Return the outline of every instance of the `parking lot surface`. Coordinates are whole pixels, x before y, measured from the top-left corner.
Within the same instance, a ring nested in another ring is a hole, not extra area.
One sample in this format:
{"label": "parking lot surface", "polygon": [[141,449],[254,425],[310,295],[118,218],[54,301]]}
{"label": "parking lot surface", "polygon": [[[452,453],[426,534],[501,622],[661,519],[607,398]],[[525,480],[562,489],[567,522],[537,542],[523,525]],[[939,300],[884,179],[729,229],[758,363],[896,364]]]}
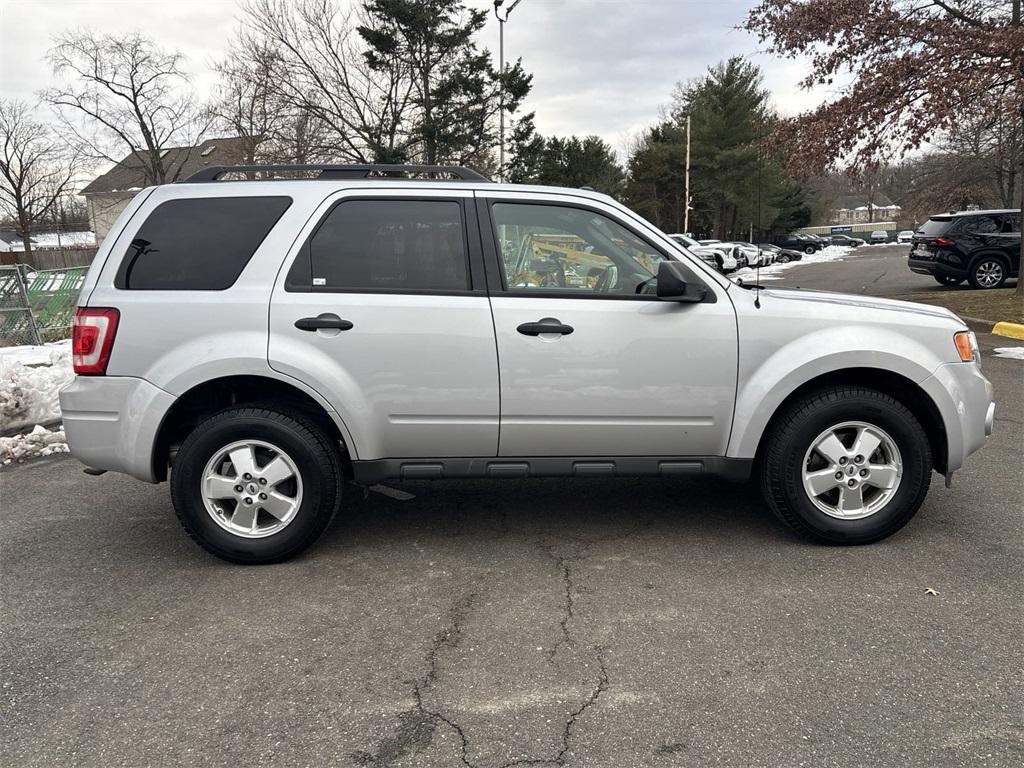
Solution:
{"label": "parking lot surface", "polygon": [[[991,356],[991,347],[1013,343],[983,335],[984,371],[995,383],[998,405],[995,435],[945,490],[938,475],[924,507],[904,530],[885,542],[861,548],[829,548],[803,543],[776,523],[751,487],[676,479],[483,481],[393,484],[405,495],[348,488],[349,507],[315,548],[293,562],[261,568],[232,567],[202,552],[178,528],[165,485],[151,486],[114,474],[88,478],[74,459],[41,460],[0,473],[2,596],[3,765],[13,766],[516,766],[1019,766],[1024,758],[1021,568],[1024,563],[1022,474],[1024,363]],[[862,269],[854,260],[805,268],[808,277],[828,268]]]}

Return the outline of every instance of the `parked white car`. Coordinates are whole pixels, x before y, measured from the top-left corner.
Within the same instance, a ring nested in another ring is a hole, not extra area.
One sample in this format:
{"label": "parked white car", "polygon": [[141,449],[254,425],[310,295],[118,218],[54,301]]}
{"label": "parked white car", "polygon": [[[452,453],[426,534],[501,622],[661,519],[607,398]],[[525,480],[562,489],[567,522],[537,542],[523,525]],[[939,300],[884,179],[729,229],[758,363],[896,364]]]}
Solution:
{"label": "parked white car", "polygon": [[751,243],[739,241],[731,241],[723,244],[739,249],[746,259],[747,265],[751,267],[762,266],[766,266],[774,260],[773,254],[762,250],[755,245]]}
{"label": "parked white car", "polygon": [[668,234],[671,239],[688,249],[692,253],[723,273],[727,273],[737,270],[739,264],[734,254],[735,249],[729,247],[725,244],[711,245],[703,245],[689,236],[679,233]]}
{"label": "parked white car", "polygon": [[901,231],[897,234],[896,243],[906,243],[908,244],[912,242],[914,236],[914,232],[910,230]]}

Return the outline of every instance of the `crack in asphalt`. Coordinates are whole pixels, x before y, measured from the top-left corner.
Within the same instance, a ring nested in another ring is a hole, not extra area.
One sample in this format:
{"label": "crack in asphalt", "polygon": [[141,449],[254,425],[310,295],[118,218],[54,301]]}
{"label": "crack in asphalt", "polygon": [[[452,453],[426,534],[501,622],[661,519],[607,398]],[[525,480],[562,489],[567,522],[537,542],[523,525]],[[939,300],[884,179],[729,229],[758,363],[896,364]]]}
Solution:
{"label": "crack in asphalt", "polygon": [[[367,768],[388,768],[401,758],[424,749],[431,743],[439,725],[447,726],[459,738],[459,758],[464,768],[482,768],[470,758],[470,740],[460,723],[440,709],[430,707],[425,699],[435,690],[440,666],[439,656],[444,650],[457,648],[462,638],[464,621],[477,602],[477,593],[470,593],[458,601],[450,611],[448,623],[436,634],[426,657],[427,669],[423,676],[413,682],[414,706],[399,715],[399,726],[395,735],[381,740],[374,752],[359,751],[350,755],[358,765]],[[592,547],[600,543],[625,539],[637,532],[644,525],[639,525],[621,534],[571,542],[572,551],[568,554],[556,554],[557,544],[538,543],[539,548],[555,562],[562,579],[564,598],[559,625],[561,637],[546,654],[551,664],[562,647],[576,645],[570,625],[575,617],[575,595],[582,590],[575,577],[573,565],[588,557]],[[605,658],[606,648],[594,645],[594,652],[600,672],[597,682],[590,694],[578,707],[570,712],[563,727],[560,748],[553,757],[521,757],[500,764],[497,768],[516,768],[520,766],[564,766],[571,747],[573,732],[580,717],[596,704],[610,684]]]}

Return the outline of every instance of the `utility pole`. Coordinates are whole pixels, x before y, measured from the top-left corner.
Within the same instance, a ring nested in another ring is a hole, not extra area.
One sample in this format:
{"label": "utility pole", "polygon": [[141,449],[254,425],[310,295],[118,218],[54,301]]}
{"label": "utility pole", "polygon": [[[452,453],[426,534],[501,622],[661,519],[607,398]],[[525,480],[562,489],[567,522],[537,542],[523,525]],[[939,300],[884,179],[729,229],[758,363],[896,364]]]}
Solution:
{"label": "utility pole", "polygon": [[499,11],[505,0],[494,0],[494,10],[495,16],[499,22],[499,74],[500,78],[499,83],[499,179],[504,181],[505,175],[505,127],[504,86],[505,65],[504,50],[504,28],[509,16],[514,9],[522,0],[515,0],[506,8],[503,19]]}
{"label": "utility pole", "polygon": [[689,235],[689,228],[688,224],[689,220],[690,200],[690,135],[691,119],[689,114],[687,114],[686,125],[686,152],[684,206],[684,223],[683,232]]}

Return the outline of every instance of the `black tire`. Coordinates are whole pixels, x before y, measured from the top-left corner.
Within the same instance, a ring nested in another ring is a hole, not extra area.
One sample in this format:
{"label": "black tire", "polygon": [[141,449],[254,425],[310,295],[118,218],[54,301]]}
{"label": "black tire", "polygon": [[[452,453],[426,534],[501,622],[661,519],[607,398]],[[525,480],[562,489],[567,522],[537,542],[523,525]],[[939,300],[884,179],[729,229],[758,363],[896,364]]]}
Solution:
{"label": "black tire", "polygon": [[[340,505],[342,496],[343,476],[339,449],[323,429],[305,415],[260,407],[233,407],[220,412],[199,424],[187,437],[174,459],[170,481],[172,502],[179,520],[189,535],[203,548],[222,559],[241,564],[264,564],[278,562],[294,557],[314,543],[329,525]],[[245,538],[222,528],[207,510],[202,495],[203,471],[215,453],[235,441],[255,440],[270,443],[286,452],[294,463],[302,482],[302,498],[292,520],[281,530],[263,538]]]}
{"label": "black tire", "polygon": [[804,248],[804,253],[810,255],[816,252],[816,248],[813,246],[809,245]]}
{"label": "black tire", "polygon": [[934,279],[940,284],[946,286],[955,286],[960,284],[963,282],[963,278],[958,278],[950,276],[933,275]]}
{"label": "black tire", "polygon": [[786,264],[790,262],[790,256],[783,254],[778,256],[777,262],[781,264]]}
{"label": "black tire", "polygon": [[[765,438],[766,445],[761,464],[761,487],[764,498],[775,514],[799,535],[816,542],[833,545],[859,545],[879,541],[898,531],[913,517],[925,499],[931,478],[932,460],[930,445],[921,424],[907,408],[889,395],[870,389],[848,386],[836,386],[810,393],[792,404],[779,417]],[[813,503],[803,486],[802,472],[804,457],[817,436],[831,427],[849,421],[861,421],[880,428],[890,435],[902,457],[903,474],[892,498],[874,514],[858,519],[839,519],[826,514]]]}
{"label": "black tire", "polygon": [[[995,289],[1001,287],[1007,279],[1010,271],[1009,266],[1005,259],[994,255],[987,255],[979,258],[971,267],[967,278],[974,289]],[[998,277],[993,280],[991,276],[994,272],[998,272]]]}

